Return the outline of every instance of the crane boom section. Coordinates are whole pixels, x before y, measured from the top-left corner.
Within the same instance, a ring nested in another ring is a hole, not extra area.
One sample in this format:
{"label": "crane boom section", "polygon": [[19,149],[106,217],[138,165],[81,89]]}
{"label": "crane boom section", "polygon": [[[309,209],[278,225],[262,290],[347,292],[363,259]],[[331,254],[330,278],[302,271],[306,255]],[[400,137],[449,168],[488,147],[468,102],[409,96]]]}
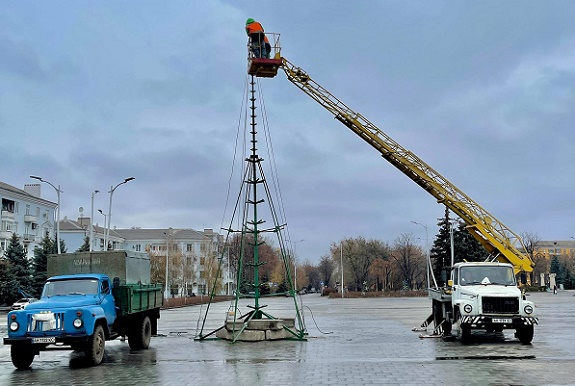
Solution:
{"label": "crane boom section", "polygon": [[410,151],[401,146],[359,113],[355,112],[317,83],[304,71],[300,68],[295,66],[286,59],[282,57],[282,67],[288,79],[295,85],[330,112],[341,122],[378,151],[384,158],[437,199],[438,203],[444,204],[464,221],[469,231],[488,251],[498,261],[511,263],[515,268],[515,272],[531,272],[533,268],[533,263],[529,256],[521,252],[519,248],[525,249],[519,236],[512,231],[454,185]]}

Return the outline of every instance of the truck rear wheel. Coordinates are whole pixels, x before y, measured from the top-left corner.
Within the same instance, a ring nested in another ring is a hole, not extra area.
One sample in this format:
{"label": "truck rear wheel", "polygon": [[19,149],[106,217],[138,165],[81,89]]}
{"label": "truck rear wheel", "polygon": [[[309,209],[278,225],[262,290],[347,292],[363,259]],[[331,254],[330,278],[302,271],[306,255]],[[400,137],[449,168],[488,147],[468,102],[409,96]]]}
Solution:
{"label": "truck rear wheel", "polygon": [[129,336],[128,341],[130,348],[135,349],[145,349],[149,348],[152,332],[152,325],[149,316],[144,316],[141,321],[139,328],[135,328]]}
{"label": "truck rear wheel", "polygon": [[11,359],[14,366],[18,369],[29,369],[34,359],[35,354],[30,348],[18,345],[11,345]]}
{"label": "truck rear wheel", "polygon": [[101,325],[96,325],[94,332],[87,343],[86,353],[86,357],[88,361],[91,365],[96,366],[102,362],[104,354],[105,348],[105,336],[104,331]]}
{"label": "truck rear wheel", "polygon": [[534,332],[534,328],[531,324],[531,326],[525,326],[517,329],[516,332],[516,336],[520,341],[523,344],[530,344],[533,338]]}

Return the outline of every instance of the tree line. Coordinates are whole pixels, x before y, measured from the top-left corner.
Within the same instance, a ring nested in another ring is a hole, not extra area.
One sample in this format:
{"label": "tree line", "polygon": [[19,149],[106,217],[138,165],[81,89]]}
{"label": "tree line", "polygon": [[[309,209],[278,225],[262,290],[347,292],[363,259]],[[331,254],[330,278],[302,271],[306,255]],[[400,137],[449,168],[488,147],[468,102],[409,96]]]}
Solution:
{"label": "tree line", "polygon": [[[375,239],[367,239],[363,237],[347,238],[332,243],[328,254],[322,256],[318,264],[313,264],[306,260],[294,268],[295,259],[291,250],[283,251],[275,246],[269,238],[262,237],[258,241],[258,264],[260,293],[264,295],[270,293],[282,293],[289,290],[289,283],[297,284],[297,291],[340,287],[343,269],[343,288],[352,291],[383,291],[416,290],[427,288],[427,251],[421,247],[412,233],[400,234],[392,243]],[[430,282],[442,285],[446,282],[447,272],[451,264],[451,234],[453,231],[454,255],[454,262],[469,261],[481,261],[485,259],[486,252],[479,242],[465,229],[465,224],[451,219],[447,209],[443,218],[438,219],[439,232],[435,238],[429,252],[433,274]],[[230,265],[234,278],[240,273],[239,289],[242,294],[254,291],[254,282],[253,236],[235,234],[228,243]]]}
{"label": "tree line", "polygon": [[[34,249],[34,257],[32,260],[28,259],[26,251],[23,244],[17,235],[13,233],[5,251],[3,256],[0,257],[0,304],[5,305],[11,305],[20,298],[25,297],[34,297],[39,298],[44,284],[47,278],[47,264],[48,256],[52,254],[57,254],[57,247],[56,236],[53,240],[46,234],[39,244]],[[60,240],[61,251],[66,254],[66,247],[64,241]]]}

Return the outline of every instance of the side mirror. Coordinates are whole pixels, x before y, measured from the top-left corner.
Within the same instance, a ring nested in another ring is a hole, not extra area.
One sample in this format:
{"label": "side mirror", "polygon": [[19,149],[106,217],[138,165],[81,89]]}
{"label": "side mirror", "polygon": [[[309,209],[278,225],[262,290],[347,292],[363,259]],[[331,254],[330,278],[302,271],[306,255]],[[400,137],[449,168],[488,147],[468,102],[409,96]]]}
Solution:
{"label": "side mirror", "polygon": [[521,272],[520,277],[521,284],[524,285],[527,283],[527,279],[526,274],[525,272]]}

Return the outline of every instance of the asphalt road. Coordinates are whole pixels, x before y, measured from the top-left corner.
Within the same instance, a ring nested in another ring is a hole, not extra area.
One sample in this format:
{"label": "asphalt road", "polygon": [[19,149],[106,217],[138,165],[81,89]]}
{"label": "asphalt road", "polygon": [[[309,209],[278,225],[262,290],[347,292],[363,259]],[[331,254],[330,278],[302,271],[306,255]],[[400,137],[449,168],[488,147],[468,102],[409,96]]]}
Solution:
{"label": "asphalt road", "polygon": [[[130,351],[127,342],[117,341],[107,342],[104,362],[98,367],[85,367],[82,356],[68,351],[43,352],[36,358],[30,370],[16,370],[12,365],[8,346],[0,346],[0,385],[291,385],[575,385],[575,292],[562,291],[557,295],[546,293],[532,293],[529,298],[536,302],[540,323],[535,329],[535,336],[531,345],[522,345],[514,337],[512,332],[475,334],[473,342],[465,346],[456,341],[446,341],[434,338],[422,338],[412,328],[419,325],[429,314],[431,301],[426,298],[329,299],[318,295],[301,296],[308,335],[306,342],[286,341],[232,344],[221,340],[194,341],[206,306],[193,306],[163,311],[159,324],[159,336],[153,338],[150,350]],[[291,298],[269,298],[260,302],[268,305],[266,311],[277,317],[294,317],[294,304]],[[212,304],[206,323],[204,333],[222,325],[230,303]],[[6,324],[0,325],[0,335],[6,336]],[[247,302],[243,302],[241,310],[248,313]]]}

